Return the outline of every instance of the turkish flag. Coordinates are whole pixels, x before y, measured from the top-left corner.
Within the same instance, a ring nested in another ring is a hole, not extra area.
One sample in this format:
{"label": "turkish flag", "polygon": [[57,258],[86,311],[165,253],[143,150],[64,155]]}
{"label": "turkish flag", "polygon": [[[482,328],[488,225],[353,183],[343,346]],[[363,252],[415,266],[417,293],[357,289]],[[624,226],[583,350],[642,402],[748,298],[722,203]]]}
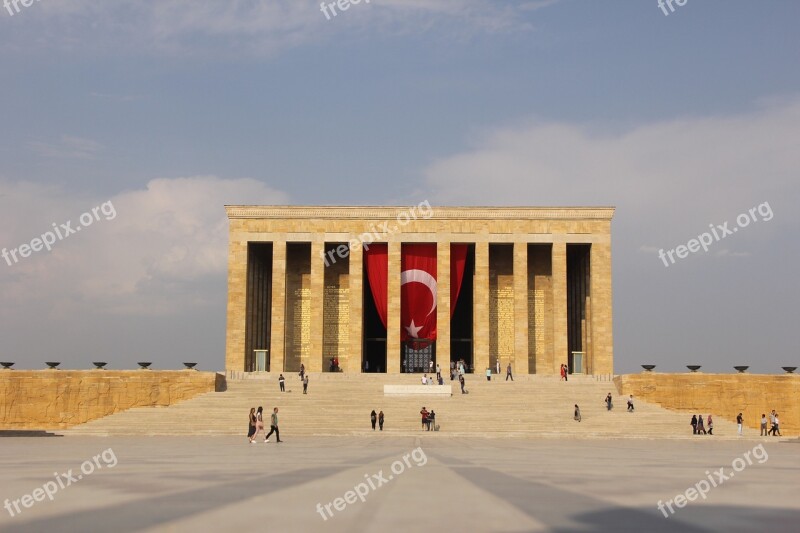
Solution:
{"label": "turkish flag", "polygon": [[437,248],[437,244],[403,244],[401,252],[401,339],[405,341],[419,338],[436,340]]}

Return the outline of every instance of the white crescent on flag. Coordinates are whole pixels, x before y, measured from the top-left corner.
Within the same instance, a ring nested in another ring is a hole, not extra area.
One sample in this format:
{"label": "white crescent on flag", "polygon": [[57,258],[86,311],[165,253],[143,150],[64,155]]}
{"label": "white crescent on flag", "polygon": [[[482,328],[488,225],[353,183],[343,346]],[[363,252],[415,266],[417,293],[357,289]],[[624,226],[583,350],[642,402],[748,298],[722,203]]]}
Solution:
{"label": "white crescent on flag", "polygon": [[432,295],[433,299],[432,307],[428,313],[429,316],[436,308],[437,304],[437,282],[430,273],[423,270],[416,269],[401,271],[401,286],[407,283],[415,282],[420,283],[428,287]]}

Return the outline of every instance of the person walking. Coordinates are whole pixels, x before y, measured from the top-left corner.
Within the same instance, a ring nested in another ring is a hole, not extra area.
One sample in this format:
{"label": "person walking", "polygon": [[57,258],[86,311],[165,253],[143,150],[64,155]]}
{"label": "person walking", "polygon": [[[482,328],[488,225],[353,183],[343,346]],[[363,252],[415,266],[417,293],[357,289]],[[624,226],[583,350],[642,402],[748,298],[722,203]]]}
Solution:
{"label": "person walking", "polygon": [[739,436],[743,436],[743,426],[742,428],[743,420],[742,414],[741,412],[737,415],[736,419],[737,423],[737,431]]}
{"label": "person walking", "polygon": [[698,422],[697,417],[696,415],[693,415],[690,424],[692,425],[693,429],[693,435],[696,435],[697,433],[697,426]]}
{"label": "person walking", "polygon": [[265,443],[269,443],[269,438],[273,432],[276,434],[276,439],[278,443],[284,442],[280,438],[279,434],[278,421],[278,407],[275,407],[271,416],[271,428],[270,432],[266,435],[265,439]]}
{"label": "person walking", "polygon": [[580,409],[577,403],[574,406],[574,420],[581,422],[582,419]]}
{"label": "person walking", "polygon": [[492,372],[490,367],[487,367],[486,371],[485,375],[486,374],[487,381],[491,381],[491,378]]}
{"label": "person walking", "polygon": [[760,426],[761,431],[760,436],[768,436],[767,424],[767,420],[766,415],[762,413],[762,416]]}
{"label": "person walking", "polygon": [[710,414],[709,413],[707,422],[708,426],[708,433],[709,435],[713,435],[713,424],[712,415]]}
{"label": "person walking", "polygon": [[632,393],[629,397],[629,398],[627,401],[627,411],[629,412],[633,412],[634,410],[634,406]]}
{"label": "person walking", "polygon": [[427,426],[428,418],[428,414],[429,414],[425,407],[426,406],[423,406],[421,411],[420,412],[421,417],[422,429],[425,430]]}
{"label": "person walking", "polygon": [[706,434],[706,431],[704,427],[704,420],[702,415],[698,415],[697,434]]}
{"label": "person walking", "polygon": [[441,380],[441,369],[440,364],[437,363],[436,366],[436,372],[437,382]]}
{"label": "person walking", "polygon": [[249,414],[248,437],[249,442],[252,443],[254,442],[253,437],[256,431],[256,417],[255,413],[256,411],[255,407],[252,407]]}
{"label": "person walking", "polygon": [[263,407],[259,406],[255,416],[255,427],[256,429],[251,439],[251,443],[255,443],[259,432],[264,432],[265,430],[262,413],[263,413]]}
{"label": "person walking", "polygon": [[773,436],[777,435],[778,436],[782,436],[779,429],[779,423],[780,425],[779,417],[778,413],[775,413],[774,421]]}
{"label": "person walking", "polygon": [[607,406],[608,411],[612,410],[613,406],[613,400],[610,391],[605,399],[605,402]]}
{"label": "person walking", "polygon": [[370,415],[371,424],[373,431],[376,429],[377,415],[373,408]]}
{"label": "person walking", "polygon": [[383,430],[384,420],[384,414],[382,410],[381,410],[378,415],[378,419],[379,429],[381,431]]}
{"label": "person walking", "polygon": [[[514,381],[512,373],[512,368],[510,362],[507,366],[506,370],[507,370],[506,376],[506,380],[507,382],[509,378],[513,381]],[[499,374],[499,369],[498,371],[498,376]]]}
{"label": "person walking", "polygon": [[462,373],[460,376],[459,374],[459,379],[461,391],[462,394],[466,394],[465,387],[465,379]]}
{"label": "person walking", "polygon": [[280,374],[278,379],[281,393],[282,392],[285,392],[285,379],[283,375],[281,374]]}
{"label": "person walking", "polygon": [[775,417],[776,415],[775,410],[772,410],[769,417],[771,426],[769,432],[768,430],[768,435],[773,435],[774,437],[775,423]]}
{"label": "person walking", "polygon": [[307,374],[306,374],[303,380],[303,394],[307,394],[307,390],[309,381],[309,378]]}
{"label": "person walking", "polygon": [[300,368],[299,376],[301,380],[302,381],[303,381],[305,374],[305,368],[304,364],[301,363]]}

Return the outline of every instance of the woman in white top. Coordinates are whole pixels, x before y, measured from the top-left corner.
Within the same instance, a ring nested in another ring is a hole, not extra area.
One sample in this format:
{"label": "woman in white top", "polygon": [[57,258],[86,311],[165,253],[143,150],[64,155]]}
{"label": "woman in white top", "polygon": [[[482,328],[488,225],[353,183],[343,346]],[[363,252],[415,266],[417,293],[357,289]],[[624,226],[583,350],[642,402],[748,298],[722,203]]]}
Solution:
{"label": "woman in white top", "polygon": [[252,438],[251,443],[255,443],[258,436],[259,432],[265,433],[265,429],[262,415],[263,411],[263,407],[259,405],[256,415],[256,431]]}

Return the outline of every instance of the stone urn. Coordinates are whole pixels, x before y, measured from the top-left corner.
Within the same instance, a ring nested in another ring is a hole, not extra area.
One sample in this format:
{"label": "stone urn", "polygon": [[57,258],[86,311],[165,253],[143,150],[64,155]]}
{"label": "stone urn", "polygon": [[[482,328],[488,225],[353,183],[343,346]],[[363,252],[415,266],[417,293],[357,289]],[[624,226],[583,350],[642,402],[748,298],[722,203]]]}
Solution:
{"label": "stone urn", "polygon": [[147,370],[149,370],[149,368],[152,364],[152,362],[139,362],[136,364],[140,365],[140,369]]}
{"label": "stone urn", "polygon": [[11,368],[15,363],[13,362],[0,362],[0,366],[1,366],[6,370],[10,370]]}
{"label": "stone urn", "polygon": [[50,369],[55,370],[59,369],[57,368],[61,363],[59,362],[46,362],[46,364],[49,368]]}
{"label": "stone urn", "polygon": [[734,366],[734,369],[738,371],[740,373],[745,373],[745,371],[750,367],[748,366]]}
{"label": "stone urn", "polygon": [[187,370],[193,370],[194,368],[197,364],[196,362],[184,362],[183,364]]}
{"label": "stone urn", "polygon": [[105,362],[93,362],[92,364],[99,370],[104,370],[104,367],[108,364]]}
{"label": "stone urn", "polygon": [[687,365],[687,368],[693,373],[697,372],[701,367],[703,365]]}
{"label": "stone urn", "polygon": [[797,367],[789,366],[785,366],[781,368],[786,372],[786,373],[791,374],[797,369]]}
{"label": "stone urn", "polygon": [[641,365],[645,372],[652,372],[656,365],[648,364],[644,364],[646,365]]}

